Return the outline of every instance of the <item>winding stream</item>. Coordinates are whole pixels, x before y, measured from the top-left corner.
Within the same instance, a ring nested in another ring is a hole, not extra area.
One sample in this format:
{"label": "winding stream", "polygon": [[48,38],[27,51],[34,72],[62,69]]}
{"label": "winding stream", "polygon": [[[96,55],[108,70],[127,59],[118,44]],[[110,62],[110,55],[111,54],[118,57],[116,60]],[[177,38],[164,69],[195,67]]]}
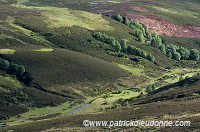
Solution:
{"label": "winding stream", "polygon": [[88,104],[85,104],[82,106],[68,113],[67,114],[67,115],[72,114],[77,111],[91,104],[86,103]]}

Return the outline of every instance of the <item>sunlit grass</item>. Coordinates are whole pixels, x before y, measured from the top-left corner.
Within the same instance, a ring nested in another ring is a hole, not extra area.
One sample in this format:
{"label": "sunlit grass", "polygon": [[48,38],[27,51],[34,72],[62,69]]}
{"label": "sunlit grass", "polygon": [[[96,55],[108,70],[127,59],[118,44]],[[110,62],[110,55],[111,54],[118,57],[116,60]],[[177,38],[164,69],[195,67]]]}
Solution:
{"label": "sunlit grass", "polygon": [[144,75],[143,70],[141,69],[128,66],[120,64],[118,64],[119,67],[130,72],[134,75]]}
{"label": "sunlit grass", "polygon": [[[14,23],[15,19],[14,21],[14,18],[10,17],[9,16],[7,20],[6,20],[9,25],[16,28],[20,31],[25,35],[26,35],[37,41],[38,41],[42,43],[47,45],[45,46],[48,46],[52,43],[48,41],[44,38],[44,37],[39,35],[36,33],[32,32],[32,31],[22,27],[15,24]],[[26,44],[26,43],[18,39],[16,39],[22,43]]]}
{"label": "sunlit grass", "polygon": [[113,106],[114,103],[120,99],[128,99],[133,97],[137,97],[140,93],[141,92],[134,92],[130,90],[122,90],[120,94],[112,94],[110,93],[108,98],[105,99],[101,97],[104,95],[101,95],[97,98],[88,106],[83,109],[81,109],[75,113],[78,114],[86,114],[98,112],[102,111],[99,109],[104,108],[108,108],[112,106]]}
{"label": "sunlit grass", "polygon": [[174,9],[169,9],[160,7],[152,6],[154,8],[159,11],[172,14],[185,16],[186,17],[199,18],[197,16],[198,14],[194,12],[184,10],[180,10],[176,9],[178,10]]}
{"label": "sunlit grass", "polygon": [[75,10],[50,10],[52,11],[44,12],[43,11],[43,15],[48,16],[46,17],[50,18],[45,21],[46,22],[49,24],[49,28],[58,28],[63,26],[68,27],[77,26],[85,28],[91,30],[106,30],[106,31],[110,30],[114,30],[114,28],[109,25],[109,22],[104,19],[101,15],[97,14],[95,14],[83,11]]}
{"label": "sunlit grass", "polygon": [[14,54],[15,52],[15,50],[9,49],[0,49],[0,54]]}
{"label": "sunlit grass", "polygon": [[22,88],[22,86],[20,82],[16,80],[11,77],[5,77],[0,75],[0,83],[3,87],[4,86],[11,88],[17,88],[15,89],[19,88]]}
{"label": "sunlit grass", "polygon": [[7,125],[12,126],[12,125],[16,125],[28,122],[30,122],[32,117],[32,119],[36,118],[50,115],[51,114],[57,114],[59,113],[61,115],[65,115],[75,109],[78,108],[84,104],[78,104],[71,107],[70,108],[71,103],[70,102],[66,102],[64,103],[63,103],[57,106],[53,107],[49,106],[44,108],[33,108],[28,111],[28,112],[18,115],[20,116],[13,117],[9,119]]}
{"label": "sunlit grass", "polygon": [[[70,10],[65,8],[51,7],[42,7],[26,6],[22,4],[28,1],[24,0],[19,0],[18,3],[13,5],[21,8],[35,9],[42,10],[47,10],[46,12],[42,12],[42,14],[48,17],[49,19],[44,21],[48,23],[50,28],[58,28],[63,26],[68,27],[77,26],[85,28],[91,30],[104,30],[108,31],[113,30],[115,29],[109,25],[109,22],[104,19],[101,15],[97,14],[95,14],[83,11],[75,10]],[[112,2],[114,1],[110,1],[108,2]]]}
{"label": "sunlit grass", "polygon": [[4,88],[0,87],[0,91],[5,93],[9,93],[11,91]]}
{"label": "sunlit grass", "polygon": [[166,80],[165,81],[169,83],[169,84],[178,82],[181,75],[184,77],[182,78],[188,77],[192,77],[198,74],[196,73],[199,72],[200,69],[196,69],[184,68],[177,68],[170,71],[172,72],[169,73],[164,74],[166,75],[173,75],[174,77],[175,78],[171,78]]}
{"label": "sunlit grass", "polygon": [[36,51],[49,52],[54,50],[55,49],[47,48],[41,48],[43,49],[34,50]]}

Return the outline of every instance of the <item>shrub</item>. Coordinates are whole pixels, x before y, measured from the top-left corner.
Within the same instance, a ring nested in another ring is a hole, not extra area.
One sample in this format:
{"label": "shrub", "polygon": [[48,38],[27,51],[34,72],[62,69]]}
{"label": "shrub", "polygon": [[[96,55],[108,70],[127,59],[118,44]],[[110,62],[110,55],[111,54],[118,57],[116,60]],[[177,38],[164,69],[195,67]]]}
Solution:
{"label": "shrub", "polygon": [[181,76],[180,74],[179,81],[181,81],[185,79],[182,74]]}
{"label": "shrub", "polygon": [[109,94],[106,94],[102,95],[102,99],[103,97],[105,99],[110,97],[110,95]]}
{"label": "shrub", "polygon": [[146,58],[151,61],[154,62],[155,62],[155,57],[153,55],[149,54],[147,54]]}
{"label": "shrub", "polygon": [[122,23],[123,22],[123,18],[119,13],[116,18],[116,20]]}
{"label": "shrub", "polygon": [[191,50],[190,51],[190,58],[191,60],[195,60],[198,61],[199,59],[199,51],[197,49],[193,49]]}
{"label": "shrub", "polygon": [[180,53],[176,52],[174,52],[173,55],[173,59],[178,60],[178,62],[181,58],[181,57]]}
{"label": "shrub", "polygon": [[7,60],[3,60],[5,59],[0,58],[0,69],[5,70],[5,71],[18,76],[22,76],[26,71],[24,66],[13,63],[14,62],[10,62]]}
{"label": "shrub", "polygon": [[150,93],[155,90],[156,86],[155,84],[151,84],[147,86],[146,91],[148,93]]}
{"label": "shrub", "polygon": [[7,71],[9,68],[10,63],[9,62],[8,60],[5,60],[1,58],[0,63],[0,68]]}

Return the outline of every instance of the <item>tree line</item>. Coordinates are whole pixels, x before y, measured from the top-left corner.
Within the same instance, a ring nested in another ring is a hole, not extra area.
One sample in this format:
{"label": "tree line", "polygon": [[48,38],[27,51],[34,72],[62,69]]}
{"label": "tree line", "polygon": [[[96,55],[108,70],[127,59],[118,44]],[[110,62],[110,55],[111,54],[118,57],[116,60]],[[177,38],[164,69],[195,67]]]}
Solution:
{"label": "tree line", "polygon": [[126,41],[125,40],[121,40],[120,42],[115,39],[114,37],[110,36],[107,35],[107,34],[99,32],[98,31],[95,35],[94,33],[94,37],[98,40],[105,43],[109,44],[114,50],[116,52],[122,52],[130,55],[134,55],[142,57],[153,62],[155,61],[155,57],[153,55],[149,54],[145,51],[141,49],[131,45],[128,45]]}
{"label": "tree line", "polygon": [[22,76],[25,72],[26,71],[24,66],[23,65],[19,65],[12,62],[8,62],[10,61],[4,59],[0,57],[0,69],[5,71],[11,74],[13,74],[17,76]]}
{"label": "tree line", "polygon": [[126,25],[135,30],[135,36],[136,36],[138,41],[149,46],[155,47],[156,48],[165,54],[170,58],[176,60],[193,60],[197,61],[200,60],[200,51],[196,49],[192,49],[190,50],[186,48],[177,46],[172,44],[168,44],[168,45],[163,44],[163,40],[155,33],[151,33],[149,30],[144,28],[143,25],[137,22],[127,18],[128,17],[122,17],[119,13],[118,15],[113,18],[120,22]]}

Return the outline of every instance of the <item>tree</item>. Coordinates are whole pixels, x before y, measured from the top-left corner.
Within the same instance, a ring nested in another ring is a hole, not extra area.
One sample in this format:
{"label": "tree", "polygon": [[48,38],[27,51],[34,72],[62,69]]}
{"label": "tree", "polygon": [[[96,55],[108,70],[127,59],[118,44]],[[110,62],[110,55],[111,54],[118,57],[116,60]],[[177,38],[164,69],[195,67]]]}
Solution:
{"label": "tree", "polygon": [[166,54],[166,49],[164,44],[160,44],[158,47],[159,50],[165,54]]}
{"label": "tree", "polygon": [[146,35],[147,39],[149,39],[150,42],[152,39],[152,35],[149,30],[146,29]]}
{"label": "tree", "polygon": [[180,53],[176,52],[174,52],[173,55],[173,59],[177,60],[178,62],[181,58],[181,57]]}
{"label": "tree", "polygon": [[0,61],[0,68],[7,71],[9,69],[9,65],[10,65],[9,61],[2,59]]}
{"label": "tree", "polygon": [[138,40],[140,42],[144,44],[145,43],[145,39],[142,33],[141,32],[137,35],[139,35]]}
{"label": "tree", "polygon": [[116,41],[117,40],[113,39],[110,44],[111,44],[112,47],[115,47],[116,43]]}
{"label": "tree", "polygon": [[101,41],[102,37],[102,33],[99,32],[94,35],[96,39]]}
{"label": "tree", "polygon": [[12,73],[13,74],[17,75],[18,70],[19,66],[20,65],[14,64],[12,61],[9,66],[9,68],[8,72]]}
{"label": "tree", "polygon": [[179,52],[181,56],[181,59],[184,60],[188,59],[190,56],[190,51],[188,49],[181,47],[178,49],[177,48],[177,52]]}
{"label": "tree", "polygon": [[158,35],[156,39],[156,40],[159,46],[160,45],[162,44],[162,40]]}
{"label": "tree", "polygon": [[197,60],[195,61],[199,60],[199,51],[197,49],[193,49],[191,50],[190,51],[190,59],[193,60]]}
{"label": "tree", "polygon": [[140,29],[144,27],[138,22],[134,21],[134,25],[138,28]]}
{"label": "tree", "polygon": [[122,52],[126,52],[127,50],[127,44],[126,40],[122,40],[120,43]]}
{"label": "tree", "polygon": [[177,46],[173,45],[167,45],[166,48],[166,53],[168,54],[169,53],[174,54],[172,53],[176,52]]}
{"label": "tree", "polygon": [[155,84],[151,84],[147,86],[146,91],[148,93],[150,93],[155,90],[156,86]]}
{"label": "tree", "polygon": [[121,46],[119,42],[117,40],[115,43],[114,49],[115,47],[115,51],[119,52],[121,50]]}
{"label": "tree", "polygon": [[180,74],[179,81],[181,81],[185,79],[182,74],[181,76]]}
{"label": "tree", "polygon": [[146,35],[146,31],[144,27],[143,27],[140,29],[144,37],[148,36]]}
{"label": "tree", "polygon": [[142,51],[144,51],[140,49],[135,47],[134,51],[135,53],[135,55],[143,57],[142,56]]}
{"label": "tree", "polygon": [[149,61],[155,62],[155,57],[152,55],[151,54],[147,54],[146,59],[151,60]]}
{"label": "tree", "polygon": [[115,39],[113,37],[109,36],[107,40],[108,45],[109,44],[112,44],[113,41],[114,43]]}
{"label": "tree", "polygon": [[18,76],[22,76],[25,72],[26,71],[24,66],[23,65],[19,65],[18,67],[17,74]]}
{"label": "tree", "polygon": [[147,57],[147,53],[143,50],[141,50],[141,57],[146,58]]}
{"label": "tree", "polygon": [[133,55],[133,50],[134,46],[130,45],[128,45],[127,49],[127,53]]}
{"label": "tree", "polygon": [[147,40],[146,42],[145,40],[145,44],[149,46],[151,45],[151,41]]}
{"label": "tree", "polygon": [[123,18],[122,17],[119,13],[116,18],[116,20],[122,23],[123,22]]}
{"label": "tree", "polygon": [[124,20],[124,24],[128,26],[130,26],[130,20],[126,17]]}
{"label": "tree", "polygon": [[156,39],[157,38],[152,38],[151,45],[153,47],[158,47],[159,45]]}
{"label": "tree", "polygon": [[190,50],[189,50],[185,48],[185,54],[184,59],[189,59],[190,55]]}
{"label": "tree", "polygon": [[167,57],[172,58],[172,54],[173,53],[169,52],[167,53]]}

